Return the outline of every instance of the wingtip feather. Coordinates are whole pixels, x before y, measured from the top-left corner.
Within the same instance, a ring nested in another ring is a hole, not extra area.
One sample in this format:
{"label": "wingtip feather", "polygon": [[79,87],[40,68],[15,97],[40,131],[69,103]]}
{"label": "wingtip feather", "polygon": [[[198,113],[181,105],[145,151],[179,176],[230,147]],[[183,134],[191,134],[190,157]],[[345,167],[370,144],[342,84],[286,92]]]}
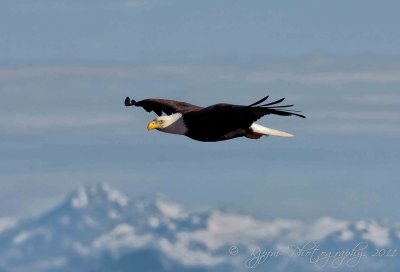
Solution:
{"label": "wingtip feather", "polygon": [[128,97],[126,97],[124,102],[125,106],[131,106],[136,105],[136,101],[127,96]]}
{"label": "wingtip feather", "polygon": [[130,100],[130,98],[128,97],[126,97],[124,102],[125,106],[130,106],[131,105]]}
{"label": "wingtip feather", "polygon": [[259,104],[263,102],[269,98],[268,94],[267,96],[266,96],[263,98],[254,103],[251,104],[247,107],[251,107]]}

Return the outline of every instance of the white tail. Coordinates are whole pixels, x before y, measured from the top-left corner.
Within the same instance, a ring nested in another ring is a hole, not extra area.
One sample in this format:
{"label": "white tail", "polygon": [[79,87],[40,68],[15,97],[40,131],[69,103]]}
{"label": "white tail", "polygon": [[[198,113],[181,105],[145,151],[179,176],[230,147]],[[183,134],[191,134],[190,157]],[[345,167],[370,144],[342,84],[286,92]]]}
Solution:
{"label": "white tail", "polygon": [[254,133],[264,135],[270,136],[289,137],[293,137],[293,135],[282,131],[276,130],[269,128],[253,123],[250,128]]}

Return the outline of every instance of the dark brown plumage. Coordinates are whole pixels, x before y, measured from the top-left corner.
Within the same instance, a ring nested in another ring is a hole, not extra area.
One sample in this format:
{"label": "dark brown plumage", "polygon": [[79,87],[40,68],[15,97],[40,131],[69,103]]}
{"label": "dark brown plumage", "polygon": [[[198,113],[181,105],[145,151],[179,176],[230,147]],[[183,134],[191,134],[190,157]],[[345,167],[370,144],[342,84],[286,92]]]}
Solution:
{"label": "dark brown plumage", "polygon": [[[283,116],[296,116],[306,118],[297,111],[287,109],[294,105],[274,106],[285,100],[283,98],[270,103],[262,104],[269,98],[267,96],[252,104],[247,106],[227,104],[221,103],[206,107],[202,107],[183,102],[171,100],[159,99],[147,99],[139,101],[131,100],[128,96],[125,100],[125,105],[142,107],[148,112],[153,111],[160,117],[163,112],[168,115],[178,113],[182,114],[183,121],[187,129],[185,135],[193,139],[201,141],[217,141],[226,140],[238,137],[247,136],[258,132],[252,131],[251,127],[254,122],[265,115],[271,114]],[[264,136],[269,134],[262,133]]]}

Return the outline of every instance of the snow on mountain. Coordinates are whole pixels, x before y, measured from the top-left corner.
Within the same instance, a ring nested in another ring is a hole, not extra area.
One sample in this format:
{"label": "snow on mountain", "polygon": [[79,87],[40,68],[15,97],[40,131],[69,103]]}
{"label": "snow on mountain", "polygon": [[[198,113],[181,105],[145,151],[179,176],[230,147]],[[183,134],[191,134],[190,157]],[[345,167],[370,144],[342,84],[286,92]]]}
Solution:
{"label": "snow on mountain", "polygon": [[390,243],[389,234],[390,230],[387,228],[380,225],[375,221],[368,222],[364,221],[358,221],[355,226],[357,230],[363,233],[362,237],[366,240],[369,241],[373,242],[376,246],[380,247],[384,247],[389,245]]}
{"label": "snow on mountain", "polygon": [[217,211],[197,212],[190,212],[163,196],[130,198],[104,184],[79,189],[69,194],[62,203],[43,215],[18,222],[11,220],[0,219],[0,270],[9,271],[160,271],[244,271],[251,269],[282,271],[318,271],[322,268],[326,271],[375,271],[398,271],[400,263],[396,250],[400,243],[400,224],[384,223],[374,220],[366,220],[351,222],[324,217],[311,222],[278,218],[273,220],[261,220],[248,216]]}

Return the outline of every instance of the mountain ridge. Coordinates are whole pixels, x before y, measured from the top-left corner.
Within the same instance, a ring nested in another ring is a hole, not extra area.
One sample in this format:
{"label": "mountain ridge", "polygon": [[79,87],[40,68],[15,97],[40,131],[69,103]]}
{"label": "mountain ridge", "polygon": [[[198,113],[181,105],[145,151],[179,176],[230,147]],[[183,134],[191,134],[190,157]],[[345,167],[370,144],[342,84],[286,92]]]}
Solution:
{"label": "mountain ridge", "polygon": [[[250,216],[214,210],[199,212],[189,212],[178,204],[159,194],[155,196],[131,198],[105,184],[100,184],[80,188],[68,194],[64,201],[47,212],[34,218],[22,220],[0,233],[0,267],[8,271],[131,271],[132,267],[145,271],[242,271],[252,263],[252,257],[262,257],[266,259],[262,262],[256,258],[259,263],[254,268],[265,269],[269,268],[275,271],[290,271],[291,267],[303,267],[301,271],[318,271],[318,265],[309,258],[295,255],[305,246],[313,245],[332,253],[350,251],[362,244],[368,247],[357,251],[369,255],[353,268],[362,271],[377,271],[383,267],[389,271],[400,268],[400,263],[395,252],[400,244],[400,229],[398,224],[383,223],[374,219],[360,220],[353,222],[326,217],[319,218],[310,223],[297,220],[278,218],[271,220],[256,219]],[[346,264],[336,267],[325,265],[324,269],[346,272],[349,268]],[[279,256],[266,258],[262,253],[275,250]],[[385,256],[372,257],[376,250],[385,250]]]}

